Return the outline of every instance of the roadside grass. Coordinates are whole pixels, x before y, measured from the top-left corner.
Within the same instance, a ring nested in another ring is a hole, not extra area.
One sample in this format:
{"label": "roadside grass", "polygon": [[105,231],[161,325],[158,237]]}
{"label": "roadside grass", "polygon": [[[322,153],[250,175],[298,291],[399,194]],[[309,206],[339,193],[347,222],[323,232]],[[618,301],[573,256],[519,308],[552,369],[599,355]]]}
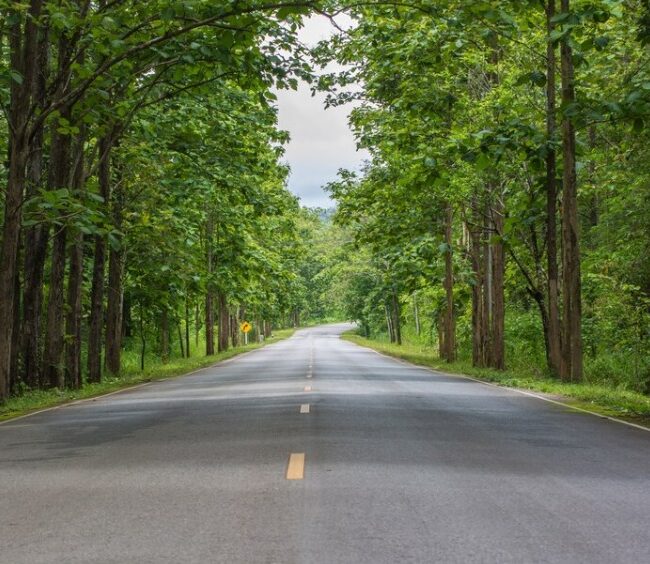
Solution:
{"label": "roadside grass", "polygon": [[650,397],[632,391],[612,388],[600,385],[566,383],[547,377],[521,371],[508,370],[502,371],[472,367],[471,362],[461,360],[450,364],[440,360],[434,348],[417,345],[405,344],[400,346],[386,342],[365,338],[351,331],[343,334],[342,338],[354,343],[403,360],[443,372],[466,375],[485,381],[507,387],[524,389],[560,397],[554,398],[570,406],[580,407],[607,416],[620,418],[646,425],[650,424]]}
{"label": "roadside grass", "polygon": [[85,384],[81,390],[40,390],[30,391],[20,396],[8,399],[0,408],[0,422],[41,410],[61,405],[78,400],[91,398],[152,381],[182,376],[199,369],[208,367],[243,353],[254,350],[290,337],[294,333],[295,329],[274,330],[273,336],[262,343],[254,343],[236,348],[208,357],[198,354],[189,358],[175,358],[164,364],[159,360],[152,362],[148,357],[149,363],[143,372],[139,370],[139,356],[132,351],[125,351],[123,363],[124,367],[123,374],[119,377],[105,377],[101,383],[95,384]]}

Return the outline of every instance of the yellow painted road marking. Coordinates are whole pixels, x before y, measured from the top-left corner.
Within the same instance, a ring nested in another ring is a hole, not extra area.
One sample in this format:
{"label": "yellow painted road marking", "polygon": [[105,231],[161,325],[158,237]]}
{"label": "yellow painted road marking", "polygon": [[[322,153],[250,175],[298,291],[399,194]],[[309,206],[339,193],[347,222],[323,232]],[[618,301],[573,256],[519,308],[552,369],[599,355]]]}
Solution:
{"label": "yellow painted road marking", "polygon": [[305,386],[304,389],[305,392],[310,392],[312,391],[312,387],[310,386]]}
{"label": "yellow painted road marking", "polygon": [[289,461],[286,476],[286,480],[302,480],[304,477],[305,453],[292,453],[289,458]]}
{"label": "yellow painted road marking", "polygon": [[309,414],[310,412],[310,404],[302,404],[300,408],[300,413],[303,414]]}

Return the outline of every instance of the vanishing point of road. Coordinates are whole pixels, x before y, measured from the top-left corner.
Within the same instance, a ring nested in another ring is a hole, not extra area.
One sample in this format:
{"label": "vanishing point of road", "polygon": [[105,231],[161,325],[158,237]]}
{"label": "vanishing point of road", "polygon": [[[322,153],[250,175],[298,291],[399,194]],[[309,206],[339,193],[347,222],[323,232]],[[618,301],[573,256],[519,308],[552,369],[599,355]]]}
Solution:
{"label": "vanishing point of road", "polygon": [[403,563],[638,563],[650,561],[650,432],[574,411],[519,393],[401,363],[339,339],[343,324],[298,331],[294,337],[178,379],[168,380],[8,422],[0,427],[0,562],[5,563]]}

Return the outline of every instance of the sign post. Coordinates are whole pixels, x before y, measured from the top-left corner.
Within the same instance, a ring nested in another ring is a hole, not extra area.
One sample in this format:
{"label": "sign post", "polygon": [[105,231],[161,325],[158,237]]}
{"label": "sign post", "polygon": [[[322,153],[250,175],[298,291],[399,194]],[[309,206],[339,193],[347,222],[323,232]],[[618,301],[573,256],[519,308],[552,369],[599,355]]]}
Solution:
{"label": "sign post", "polygon": [[248,322],[247,321],[243,321],[240,326],[241,331],[244,333],[245,343],[246,346],[248,343],[248,334],[251,330],[252,329],[252,325]]}

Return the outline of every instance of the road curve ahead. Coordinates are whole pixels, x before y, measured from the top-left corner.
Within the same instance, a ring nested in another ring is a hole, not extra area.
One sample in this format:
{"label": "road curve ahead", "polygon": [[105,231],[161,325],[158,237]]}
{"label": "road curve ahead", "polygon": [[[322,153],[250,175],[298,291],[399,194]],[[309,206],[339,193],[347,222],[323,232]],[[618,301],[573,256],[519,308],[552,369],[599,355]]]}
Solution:
{"label": "road curve ahead", "polygon": [[635,563],[650,561],[650,433],[519,394],[395,361],[337,338],[346,325],[329,325],[300,331],[292,338],[191,375],[20,419],[0,426],[0,561],[4,563],[372,563]]}

